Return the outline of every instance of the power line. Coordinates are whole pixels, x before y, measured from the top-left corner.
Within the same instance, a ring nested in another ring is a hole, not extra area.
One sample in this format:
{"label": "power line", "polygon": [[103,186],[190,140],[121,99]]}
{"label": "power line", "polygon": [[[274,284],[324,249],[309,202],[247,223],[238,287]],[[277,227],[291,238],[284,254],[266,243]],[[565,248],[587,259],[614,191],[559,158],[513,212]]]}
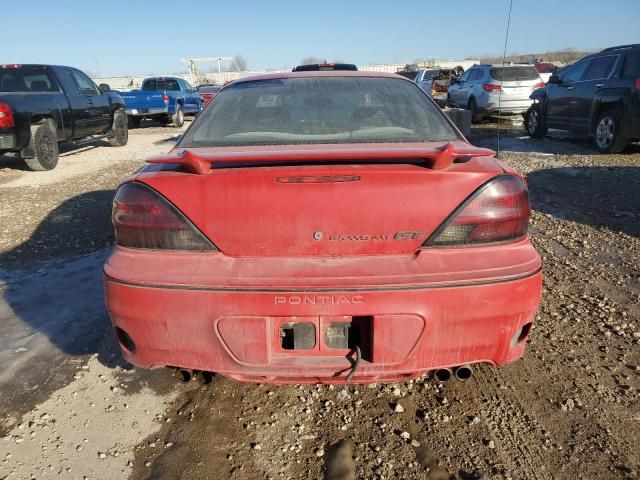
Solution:
{"label": "power line", "polygon": [[508,40],[510,28],[510,23],[512,10],[513,0],[510,0],[509,7],[507,24],[504,45],[502,64],[500,83],[501,83],[501,87],[499,91],[498,106],[498,118],[497,141],[497,153],[500,154],[500,144],[501,122],[501,105],[502,87],[505,67],[506,61],[506,56]]}

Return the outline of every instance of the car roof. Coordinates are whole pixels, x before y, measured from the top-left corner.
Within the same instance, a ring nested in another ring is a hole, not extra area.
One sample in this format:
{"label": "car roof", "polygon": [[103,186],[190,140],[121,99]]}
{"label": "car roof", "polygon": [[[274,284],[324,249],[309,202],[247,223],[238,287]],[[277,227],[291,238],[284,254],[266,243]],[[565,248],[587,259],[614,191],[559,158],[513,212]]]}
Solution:
{"label": "car roof", "polygon": [[629,44],[627,45],[622,45],[606,48],[599,52],[597,53],[611,52],[617,50],[639,49],[640,49],[640,44]]}
{"label": "car roof", "polygon": [[183,78],[175,76],[165,76],[161,75],[159,76],[153,76],[147,77],[143,80],[157,79],[161,79],[180,80],[184,80]]}
{"label": "car roof", "polygon": [[510,63],[503,64],[489,64],[479,65],[488,68],[507,68],[526,67],[530,67],[535,69],[535,66],[532,64],[528,64],[520,63],[522,64],[511,63]]}
{"label": "car roof", "polygon": [[635,45],[624,45],[616,47],[612,47],[601,50],[602,51],[592,53],[579,58],[569,64],[564,66],[563,68],[573,65],[577,63],[586,60],[590,60],[602,56],[623,54],[628,51],[635,51],[640,48],[640,44]]}
{"label": "car roof", "polygon": [[333,77],[340,77],[383,78],[402,79],[411,83],[411,81],[395,73],[380,72],[362,71],[333,70],[331,71],[311,71],[289,72],[270,73],[241,78],[232,82],[234,84],[254,81],[283,79],[294,78]]}
{"label": "car roof", "polygon": [[9,62],[3,62],[0,67],[11,67],[15,66],[20,67],[41,67],[64,68],[71,68],[82,71],[80,68],[66,65],[42,64],[25,63]]}
{"label": "car roof", "polygon": [[315,64],[309,64],[299,65],[295,67],[292,71],[296,72],[299,71],[321,71],[340,70],[357,71],[358,69],[355,64],[341,63],[317,63]]}

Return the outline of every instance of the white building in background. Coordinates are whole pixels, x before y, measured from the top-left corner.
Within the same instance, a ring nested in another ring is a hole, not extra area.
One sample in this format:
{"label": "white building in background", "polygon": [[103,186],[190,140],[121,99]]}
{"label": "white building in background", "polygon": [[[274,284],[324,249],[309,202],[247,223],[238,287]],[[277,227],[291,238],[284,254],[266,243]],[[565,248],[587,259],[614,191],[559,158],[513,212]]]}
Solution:
{"label": "white building in background", "polygon": [[460,66],[465,70],[476,64],[480,64],[479,60],[426,60],[428,61],[412,62],[408,62],[393,64],[380,64],[358,65],[358,69],[362,71],[387,72],[392,73],[402,70],[408,65],[417,65],[421,68],[438,68],[451,69]]}
{"label": "white building in background", "polygon": [[[109,84],[113,90],[130,90],[140,88],[142,81],[146,78],[153,75],[148,75],[144,76],[124,76],[102,77],[92,77],[97,84],[104,83]],[[206,77],[208,82],[220,84],[248,76],[257,75],[268,73],[276,73],[290,70],[277,69],[279,70],[259,70],[240,72],[222,72],[219,74],[216,72],[201,73],[202,76]],[[430,60],[418,63],[421,68],[434,68],[438,67],[445,68],[453,68],[457,66],[462,66],[465,70],[475,64],[481,63],[478,60]],[[387,64],[378,64],[358,65],[359,71],[387,72],[392,73],[404,69],[406,65],[415,64],[415,62],[403,62],[405,63]],[[179,73],[177,74],[160,74],[152,76],[174,76],[183,78],[189,82],[189,73]]]}

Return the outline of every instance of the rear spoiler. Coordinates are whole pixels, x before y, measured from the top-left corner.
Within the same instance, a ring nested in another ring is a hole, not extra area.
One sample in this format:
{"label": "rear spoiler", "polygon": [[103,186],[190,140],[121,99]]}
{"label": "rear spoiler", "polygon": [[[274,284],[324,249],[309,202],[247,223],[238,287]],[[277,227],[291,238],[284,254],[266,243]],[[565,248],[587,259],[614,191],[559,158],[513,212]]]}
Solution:
{"label": "rear spoiler", "polygon": [[467,160],[473,157],[493,156],[495,152],[489,149],[475,147],[461,142],[456,144],[452,143],[437,147],[414,143],[387,145],[378,143],[374,144],[360,144],[347,147],[343,145],[314,145],[286,148],[269,146],[259,147],[248,147],[236,150],[226,147],[194,149],[183,148],[169,153],[148,158],[145,162],[155,164],[180,164],[190,173],[201,175],[207,174],[215,164],[252,163],[315,162],[331,161],[423,159],[432,170],[439,170],[447,168],[458,160]]}

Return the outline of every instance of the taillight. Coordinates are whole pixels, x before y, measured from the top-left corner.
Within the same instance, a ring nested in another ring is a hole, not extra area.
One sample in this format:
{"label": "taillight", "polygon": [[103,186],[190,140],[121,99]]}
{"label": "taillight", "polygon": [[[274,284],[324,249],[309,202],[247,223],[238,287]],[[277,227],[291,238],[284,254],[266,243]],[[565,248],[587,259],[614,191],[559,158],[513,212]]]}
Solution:
{"label": "taillight", "polygon": [[497,84],[493,84],[492,83],[488,84],[483,84],[482,87],[485,91],[490,91],[488,92],[495,91],[500,91],[501,89],[501,85]]}
{"label": "taillight", "polygon": [[151,249],[205,251],[216,250],[215,246],[176,208],[159,194],[150,188],[140,183],[126,183],[119,188],[113,201],[112,220],[114,225],[117,244],[126,247]]}
{"label": "taillight", "polygon": [[162,98],[164,103],[169,103],[169,96],[165,93],[164,93]]}
{"label": "taillight", "polygon": [[538,88],[542,88],[546,85],[545,84],[544,82],[540,82],[538,83],[533,86],[533,90],[540,89]]}
{"label": "taillight", "polygon": [[0,128],[11,128],[15,126],[15,121],[14,117],[13,112],[10,106],[4,103],[0,103]]}
{"label": "taillight", "polygon": [[636,80],[635,85],[636,90],[640,91],[640,78],[639,76]]}
{"label": "taillight", "polygon": [[481,187],[456,210],[452,216],[425,242],[424,246],[441,246],[483,244],[514,239],[524,236],[527,232],[528,224],[531,211],[527,187],[521,178],[509,175],[503,175],[495,178]]}

